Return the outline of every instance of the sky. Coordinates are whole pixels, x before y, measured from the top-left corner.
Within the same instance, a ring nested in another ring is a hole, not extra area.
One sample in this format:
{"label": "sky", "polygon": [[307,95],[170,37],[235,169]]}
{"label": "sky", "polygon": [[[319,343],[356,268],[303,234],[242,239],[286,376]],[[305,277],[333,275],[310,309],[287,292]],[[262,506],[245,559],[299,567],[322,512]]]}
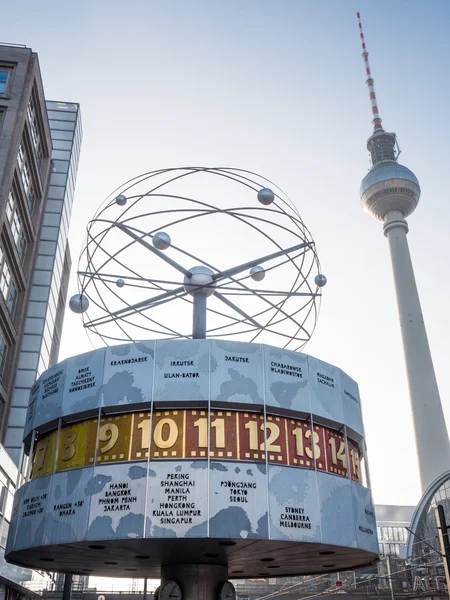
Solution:
{"label": "sky", "polygon": [[[446,59],[450,54],[450,3],[446,0],[381,0],[377,2],[345,0],[128,0],[80,0],[70,3],[24,0],[2,6],[1,40],[25,44],[38,52],[46,99],[80,102],[84,134],[69,238],[75,272],[88,221],[106,196],[127,179],[149,170],[183,165],[232,166],[255,171],[275,181],[291,198],[314,237],[323,270],[328,279],[316,332],[304,351],[340,367],[360,383],[373,494],[376,503],[416,504],[420,497],[416,453],[388,245],[380,225],[363,212],[359,202],[359,184],[370,167],[366,141],[371,132],[371,113],[355,12],[360,9],[383,125],[389,131],[396,131],[402,152],[399,160],[417,175],[423,192],[418,208],[409,219],[410,231],[408,237],[446,419],[450,425],[450,379],[448,375],[450,325],[448,261],[450,254],[450,195],[443,177],[450,163],[448,105],[450,93]],[[60,358],[92,349],[79,318],[67,311]],[[76,292],[76,281],[72,278],[68,295]]]}

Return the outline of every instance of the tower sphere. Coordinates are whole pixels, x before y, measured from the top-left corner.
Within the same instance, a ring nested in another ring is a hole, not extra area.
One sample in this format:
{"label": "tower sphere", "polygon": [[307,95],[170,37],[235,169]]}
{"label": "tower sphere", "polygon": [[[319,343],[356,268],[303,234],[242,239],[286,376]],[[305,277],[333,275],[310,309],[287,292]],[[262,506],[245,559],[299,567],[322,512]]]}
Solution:
{"label": "tower sphere", "polygon": [[[190,278],[184,276],[184,287],[186,292],[193,296],[199,294],[203,294],[209,297],[215,292],[216,285],[212,277],[213,271],[209,268],[205,266],[196,266],[189,270],[192,275]],[[199,287],[201,286],[209,286],[207,287]]]}
{"label": "tower sphere", "polygon": [[375,220],[384,221],[385,215],[391,211],[400,211],[404,217],[409,216],[416,209],[420,196],[420,187],[417,179],[413,172],[406,167],[393,161],[383,161],[373,167],[362,181],[360,189],[361,204],[366,212]]}
{"label": "tower sphere", "polygon": [[116,282],[116,286],[120,288],[124,287],[125,283],[125,281],[123,279],[119,278]]}
{"label": "tower sphere", "polygon": [[69,306],[72,311],[77,314],[81,314],[87,311],[89,307],[89,300],[86,295],[82,294],[76,294],[70,298],[69,302]]}

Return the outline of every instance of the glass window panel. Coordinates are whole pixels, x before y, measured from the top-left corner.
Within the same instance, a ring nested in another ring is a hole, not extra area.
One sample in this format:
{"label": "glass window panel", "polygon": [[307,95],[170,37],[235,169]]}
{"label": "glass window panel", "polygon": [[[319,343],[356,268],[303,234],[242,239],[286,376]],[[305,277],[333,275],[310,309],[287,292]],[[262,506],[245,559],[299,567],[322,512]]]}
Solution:
{"label": "glass window panel", "polygon": [[15,211],[16,204],[15,199],[12,192],[10,192],[8,196],[8,201],[6,209],[6,215],[9,222],[11,222],[13,215]]}
{"label": "glass window panel", "polygon": [[49,241],[45,241],[41,240],[39,244],[38,250],[38,254],[53,255],[56,253],[56,249],[57,247],[56,242]]}
{"label": "glass window panel", "polygon": [[54,263],[54,257],[52,256],[38,255],[36,262],[35,269],[50,271],[52,271]]}
{"label": "glass window panel", "polygon": [[69,169],[69,161],[65,160],[54,160],[52,161],[53,167],[53,172],[60,173],[68,173]]}
{"label": "glass window panel", "polygon": [[34,189],[32,184],[31,183],[27,194],[27,203],[30,214],[32,213],[34,205],[35,199],[35,194]]}
{"label": "glass window panel", "polygon": [[2,271],[0,278],[0,290],[3,296],[6,301],[8,300],[8,293],[12,278],[8,263],[7,263],[5,259],[3,266]]}
{"label": "glass window panel", "polygon": [[47,286],[50,285],[51,280],[52,276],[52,272],[51,271],[41,270],[37,270],[37,268],[34,272],[33,281],[33,285]]}
{"label": "glass window panel", "polygon": [[20,353],[18,367],[25,369],[36,369],[38,364],[39,356],[39,352],[27,352],[23,351]]}
{"label": "glass window panel", "polygon": [[0,70],[0,82],[6,82],[8,78],[9,71],[5,70]]}
{"label": "glass window panel", "polygon": [[[25,370],[20,369],[17,372],[15,383],[15,387],[20,387],[31,388],[34,383],[36,378],[36,374],[34,370]],[[39,335],[35,337],[40,337]],[[8,430],[11,431],[13,430]]]}
{"label": "glass window panel", "polygon": [[14,282],[11,282],[8,295],[7,306],[10,313],[13,314],[16,306],[17,296],[17,290],[16,286]]}
{"label": "glass window panel", "polygon": [[41,344],[41,336],[39,335],[24,334],[22,344],[22,349],[25,350],[33,351],[37,351],[39,352]]}
{"label": "glass window panel", "polygon": [[57,159],[69,161],[70,159],[70,150],[60,150],[53,148],[52,155],[52,159]]}
{"label": "glass window panel", "polygon": [[66,140],[71,141],[73,138],[73,132],[69,131],[67,131],[57,130],[52,128],[51,130],[51,134],[52,140]]}
{"label": "glass window panel", "polygon": [[1,547],[5,548],[8,535],[9,528],[9,524],[7,521],[3,521],[3,524],[1,534],[0,543]]}
{"label": "glass window panel", "polygon": [[30,301],[28,305],[28,307],[27,316],[34,317],[45,317],[47,309],[47,304],[44,302]]}
{"label": "glass window panel", "polygon": [[53,150],[58,150],[71,151],[73,146],[73,142],[71,141],[57,140],[52,140]]}
{"label": "glass window panel", "polygon": [[48,241],[54,241],[56,242],[58,238],[58,228],[54,227],[49,227],[43,226],[41,232],[41,239]]}
{"label": "glass window panel", "polygon": [[59,120],[54,120],[50,119],[49,123],[52,131],[55,130],[71,131],[72,133],[74,130],[75,124],[72,122],[63,121]]}
{"label": "glass window panel", "polygon": [[67,174],[53,172],[50,181],[51,185],[56,185],[65,186],[67,181]]}
{"label": "glass window panel", "polygon": [[5,365],[7,352],[8,348],[5,340],[3,334],[0,334],[0,378],[3,374],[3,370]]}
{"label": "glass window panel", "polygon": [[[25,323],[25,333],[37,334],[41,335],[44,330],[45,319],[40,319],[33,317],[28,317]],[[31,367],[26,367],[29,368]]]}
{"label": "glass window panel", "polygon": [[49,188],[48,197],[53,199],[62,200],[64,199],[65,188],[61,186],[49,186]]}
{"label": "glass window panel", "polygon": [[60,111],[48,110],[48,118],[52,120],[62,120],[75,122],[77,114],[78,113],[66,111]]}
{"label": "glass window panel", "polygon": [[55,227],[59,227],[61,219],[61,215],[57,213],[46,213],[44,216],[43,225],[46,226]]}
{"label": "glass window panel", "polygon": [[55,213],[59,215],[62,212],[64,205],[62,200],[58,200],[48,199],[46,205],[46,212],[49,213]]}
{"label": "glass window panel", "polygon": [[0,94],[4,94],[6,89],[6,83],[0,81]]}
{"label": "glass window panel", "polygon": [[31,290],[30,299],[36,301],[41,301],[45,302],[48,300],[49,294],[49,290],[47,286],[45,286],[33,285]]}

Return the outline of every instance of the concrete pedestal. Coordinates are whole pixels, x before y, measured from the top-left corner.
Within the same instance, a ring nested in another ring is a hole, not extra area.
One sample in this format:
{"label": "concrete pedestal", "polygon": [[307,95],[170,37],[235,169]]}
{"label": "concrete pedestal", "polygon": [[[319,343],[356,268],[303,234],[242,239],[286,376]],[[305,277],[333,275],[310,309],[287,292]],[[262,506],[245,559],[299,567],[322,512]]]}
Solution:
{"label": "concrete pedestal", "polygon": [[161,568],[161,584],[171,580],[179,584],[183,594],[183,600],[218,600],[220,586],[228,580],[228,570],[226,566],[205,564],[177,564],[173,565],[163,565]]}

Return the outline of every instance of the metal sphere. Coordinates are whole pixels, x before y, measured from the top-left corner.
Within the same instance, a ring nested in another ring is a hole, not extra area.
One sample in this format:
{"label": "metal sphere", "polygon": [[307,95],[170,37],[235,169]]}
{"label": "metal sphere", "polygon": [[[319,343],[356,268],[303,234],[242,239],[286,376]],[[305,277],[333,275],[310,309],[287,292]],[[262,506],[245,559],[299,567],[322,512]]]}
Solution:
{"label": "metal sphere", "polygon": [[257,197],[259,202],[264,205],[267,206],[273,203],[275,196],[274,192],[269,188],[263,188],[258,191]]}
{"label": "metal sphere", "polygon": [[320,287],[324,287],[327,283],[327,278],[325,275],[321,274],[317,274],[314,280],[317,286]]}
{"label": "metal sphere", "polygon": [[116,286],[120,288],[124,287],[125,283],[125,281],[123,279],[119,278],[116,282]]}
{"label": "metal sphere", "polygon": [[125,195],[121,194],[115,198],[116,204],[120,206],[124,206],[127,202],[127,199]]}
{"label": "metal sphere", "polygon": [[420,196],[420,187],[416,176],[408,168],[393,161],[387,161],[378,164],[369,171],[362,181],[360,189],[361,204],[366,212],[375,220],[384,221],[387,213],[393,211],[400,211],[405,218],[411,214],[417,206]]}
{"label": "metal sphere", "polygon": [[265,276],[265,269],[261,266],[254,266],[250,271],[250,276],[253,280],[258,282],[263,280]]}
{"label": "metal sphere", "polygon": [[171,239],[169,235],[165,232],[162,231],[155,234],[152,239],[152,243],[155,248],[159,250],[164,250],[168,248],[171,244]]}
{"label": "metal sphere", "polygon": [[[216,286],[212,277],[214,273],[212,270],[205,266],[197,266],[190,269],[189,270],[192,274],[191,278],[184,276],[184,287],[186,292],[193,296],[199,294],[203,294],[208,297],[214,294]],[[207,287],[200,287],[202,286],[209,286]]]}
{"label": "metal sphere", "polygon": [[83,294],[75,294],[70,298],[69,302],[69,306],[72,311],[77,314],[83,313],[87,311],[89,307],[89,299]]}

